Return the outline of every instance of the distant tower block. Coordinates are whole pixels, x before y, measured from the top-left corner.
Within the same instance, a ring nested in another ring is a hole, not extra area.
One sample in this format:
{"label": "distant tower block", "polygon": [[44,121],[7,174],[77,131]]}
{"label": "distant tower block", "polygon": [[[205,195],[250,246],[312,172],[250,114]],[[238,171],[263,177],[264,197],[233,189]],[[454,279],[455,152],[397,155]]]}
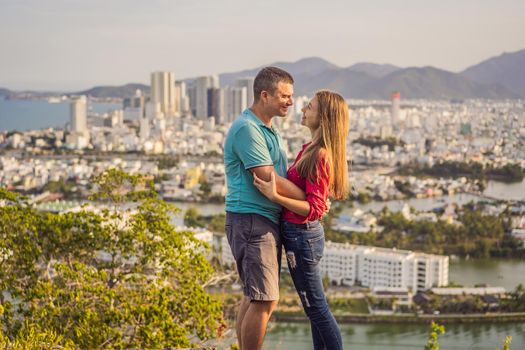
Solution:
{"label": "distant tower block", "polygon": [[87,100],[85,96],[71,96],[70,109],[71,132],[76,133],[82,134],[84,135],[88,133],[87,122]]}
{"label": "distant tower block", "polygon": [[176,109],[175,102],[176,104],[175,93],[175,82],[173,73],[164,71],[151,72],[151,102],[160,104],[160,111],[163,113],[164,117],[171,117],[175,115]]}
{"label": "distant tower block", "polygon": [[253,89],[254,81],[254,77],[243,77],[245,78],[240,78],[236,79],[236,86],[239,87],[246,87],[247,91],[247,105],[250,106],[253,104],[254,100],[254,94]]}
{"label": "distant tower block", "polygon": [[391,98],[391,111],[390,109],[391,115],[391,121],[392,125],[395,129],[399,127],[400,117],[400,92],[396,91],[392,93]]}
{"label": "distant tower block", "polygon": [[204,76],[196,78],[195,83],[195,90],[196,88],[195,97],[196,102],[195,105],[196,113],[196,118],[201,120],[205,120],[208,116],[208,88],[211,86],[210,81],[211,79],[207,76]]}
{"label": "distant tower block", "polygon": [[90,141],[90,135],[87,124],[87,100],[85,96],[72,96],[70,104],[70,131],[66,137],[66,142],[71,148],[78,149],[82,149],[88,146]]}

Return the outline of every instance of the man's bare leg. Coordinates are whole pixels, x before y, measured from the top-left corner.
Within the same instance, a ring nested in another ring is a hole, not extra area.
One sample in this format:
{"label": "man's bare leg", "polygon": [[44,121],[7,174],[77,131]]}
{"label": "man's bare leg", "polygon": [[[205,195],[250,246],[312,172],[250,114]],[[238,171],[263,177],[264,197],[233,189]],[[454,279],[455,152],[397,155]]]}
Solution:
{"label": "man's bare leg", "polygon": [[242,347],[242,331],[241,333],[243,318],[244,320],[247,311],[250,305],[250,301],[251,301],[247,296],[243,296],[243,298],[240,303],[239,310],[237,314],[236,323],[236,330],[237,340],[240,347]]}
{"label": "man's bare leg", "polygon": [[279,301],[251,301],[242,321],[241,332],[241,350],[261,350],[266,330],[268,321],[274,309],[275,309]]}

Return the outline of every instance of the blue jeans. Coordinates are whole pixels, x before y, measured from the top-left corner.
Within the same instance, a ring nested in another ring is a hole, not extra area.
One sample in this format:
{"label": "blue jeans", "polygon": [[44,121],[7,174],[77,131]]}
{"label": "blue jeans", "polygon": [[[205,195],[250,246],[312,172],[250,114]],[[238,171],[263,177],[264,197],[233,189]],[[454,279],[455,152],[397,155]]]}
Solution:
{"label": "blue jeans", "polygon": [[282,239],[286,252],[288,267],[296,289],[300,297],[304,310],[310,321],[314,346],[314,350],[335,350],[342,349],[342,340],[340,331],[335,319],[329,308],[323,289],[322,277],[320,272],[319,263],[324,251],[324,230],[319,221],[314,221],[303,224],[294,224],[283,220],[281,229]]}

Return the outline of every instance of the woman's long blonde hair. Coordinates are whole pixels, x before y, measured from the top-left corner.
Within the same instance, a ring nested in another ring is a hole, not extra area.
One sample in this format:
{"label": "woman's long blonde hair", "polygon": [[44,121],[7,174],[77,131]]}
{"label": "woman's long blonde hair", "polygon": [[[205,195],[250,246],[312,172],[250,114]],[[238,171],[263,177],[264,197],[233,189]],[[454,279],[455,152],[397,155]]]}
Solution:
{"label": "woman's long blonde hair", "polygon": [[348,195],[348,169],[346,157],[346,141],[349,129],[349,115],[348,106],[342,96],[334,92],[322,90],[316,93],[320,123],[319,129],[314,132],[312,142],[305,150],[301,158],[296,165],[297,170],[300,176],[307,179],[312,182],[316,182],[318,173],[316,169],[320,152],[326,152],[326,157],[329,167],[329,195],[336,199],[345,199]]}

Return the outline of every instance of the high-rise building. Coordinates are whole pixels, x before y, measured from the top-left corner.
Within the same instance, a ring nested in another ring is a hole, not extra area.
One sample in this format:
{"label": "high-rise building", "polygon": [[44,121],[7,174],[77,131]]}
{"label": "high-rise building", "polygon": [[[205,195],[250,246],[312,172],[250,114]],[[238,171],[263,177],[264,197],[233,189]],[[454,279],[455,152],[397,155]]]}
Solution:
{"label": "high-rise building", "polygon": [[193,81],[193,84],[187,86],[187,94],[189,101],[189,109],[190,113],[192,116],[196,116],[196,90],[196,81]]}
{"label": "high-rise building", "polygon": [[212,88],[208,90],[209,96],[209,116],[215,117],[215,121],[219,124],[224,124],[225,118],[225,89],[221,88]]}
{"label": "high-rise building", "polygon": [[390,111],[391,117],[391,124],[394,128],[398,128],[399,127],[400,117],[400,92],[396,91],[392,93],[391,98],[391,107]]}
{"label": "high-rise building", "polygon": [[160,110],[163,114],[164,117],[170,117],[174,116],[176,111],[175,88],[175,82],[173,73],[164,71],[159,71],[151,73],[151,102],[154,104],[158,103],[160,106]]}
{"label": "high-rise building", "polygon": [[208,91],[210,89],[217,89],[220,87],[219,83],[219,79],[217,75],[212,75],[210,76],[204,76],[200,77],[195,80],[195,115],[197,119],[205,120],[207,118],[211,115],[209,103],[210,101],[210,95]]}
{"label": "high-rise building", "polygon": [[87,100],[85,96],[75,96],[71,98],[70,109],[71,132],[74,133],[84,134],[88,132],[87,123]]}
{"label": "high-rise building", "polygon": [[89,131],[87,125],[87,100],[85,96],[75,96],[71,97],[70,108],[70,131],[66,138],[66,142],[71,148],[80,149],[87,147],[89,145],[90,137]]}
{"label": "high-rise building", "polygon": [[123,126],[124,115],[124,111],[122,110],[111,110],[107,115],[105,119],[104,120],[104,126],[109,127]]}
{"label": "high-rise building", "polygon": [[123,103],[124,116],[126,120],[127,119],[137,120],[144,117],[145,109],[145,100],[141,90],[136,90],[134,97],[128,97],[124,98]]}
{"label": "high-rise building", "polygon": [[196,109],[195,116],[198,119],[205,120],[208,116],[208,89],[210,86],[210,79],[206,75],[202,77],[198,77],[195,82],[195,111]]}
{"label": "high-rise building", "polygon": [[225,118],[224,123],[229,123],[233,121],[242,111],[248,107],[247,102],[247,91],[246,87],[238,88],[240,87],[228,87],[224,88],[225,93],[224,106]]}
{"label": "high-rise building", "polygon": [[190,111],[189,96],[188,96],[186,83],[184,81],[180,81],[175,83],[176,103],[176,113],[180,115],[186,115],[191,112]]}
{"label": "high-rise building", "polygon": [[144,141],[148,139],[150,135],[150,123],[149,119],[145,118],[140,118],[139,121],[139,139],[142,141]]}
{"label": "high-rise building", "polygon": [[218,75],[212,75],[208,76],[208,87],[211,88],[219,88],[220,86],[220,81]]}
{"label": "high-rise building", "polygon": [[236,86],[239,87],[245,87],[247,92],[247,105],[250,106],[253,104],[254,100],[254,92],[253,88],[254,84],[254,77],[242,77],[244,78],[240,78],[236,79]]}

